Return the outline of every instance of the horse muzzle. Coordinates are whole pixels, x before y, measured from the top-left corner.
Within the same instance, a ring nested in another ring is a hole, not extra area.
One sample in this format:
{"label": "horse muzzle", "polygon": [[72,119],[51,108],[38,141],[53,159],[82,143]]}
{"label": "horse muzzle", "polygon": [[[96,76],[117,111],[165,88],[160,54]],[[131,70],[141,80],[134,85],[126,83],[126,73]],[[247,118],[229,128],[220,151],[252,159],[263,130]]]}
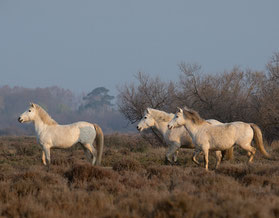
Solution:
{"label": "horse muzzle", "polygon": [[170,130],[174,127],[170,125],[166,126],[169,128],[167,129],[171,129]]}
{"label": "horse muzzle", "polygon": [[140,133],[142,130],[142,128],[138,126],[137,125],[137,129]]}
{"label": "horse muzzle", "polygon": [[23,119],[20,117],[19,116],[18,121],[21,123],[23,123]]}

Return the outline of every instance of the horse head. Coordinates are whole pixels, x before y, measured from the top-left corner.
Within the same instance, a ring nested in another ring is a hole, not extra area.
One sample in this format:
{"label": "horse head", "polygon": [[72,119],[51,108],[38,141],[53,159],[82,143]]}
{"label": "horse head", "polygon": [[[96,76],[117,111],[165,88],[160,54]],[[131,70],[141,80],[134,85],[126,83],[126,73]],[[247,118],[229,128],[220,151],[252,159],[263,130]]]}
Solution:
{"label": "horse head", "polygon": [[18,121],[21,123],[34,121],[35,118],[37,113],[36,106],[36,104],[32,103],[30,103],[30,107],[24,112],[19,116]]}

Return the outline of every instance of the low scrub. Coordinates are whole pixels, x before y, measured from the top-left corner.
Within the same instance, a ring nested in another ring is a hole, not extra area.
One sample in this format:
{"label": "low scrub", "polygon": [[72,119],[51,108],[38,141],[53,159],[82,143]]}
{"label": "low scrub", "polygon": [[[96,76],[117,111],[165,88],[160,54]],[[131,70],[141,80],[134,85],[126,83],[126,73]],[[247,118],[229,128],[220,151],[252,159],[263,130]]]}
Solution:
{"label": "low scrub", "polygon": [[[212,159],[209,172],[205,171],[202,166],[196,166],[190,161],[193,150],[180,150],[178,158],[178,164],[174,166],[164,164],[165,147],[152,147],[138,135],[128,135],[114,134],[106,136],[102,166],[92,166],[87,162],[82,149],[78,146],[73,149],[61,150],[51,150],[52,164],[49,170],[41,163],[41,151],[34,137],[0,137],[0,217],[7,217],[144,217],[265,217],[279,217],[279,161],[263,159],[261,155],[257,155],[253,163],[247,165],[246,153],[235,150],[234,160],[222,162],[218,170],[214,170],[214,154],[210,158]],[[267,150],[276,157],[279,143],[274,143]]]}

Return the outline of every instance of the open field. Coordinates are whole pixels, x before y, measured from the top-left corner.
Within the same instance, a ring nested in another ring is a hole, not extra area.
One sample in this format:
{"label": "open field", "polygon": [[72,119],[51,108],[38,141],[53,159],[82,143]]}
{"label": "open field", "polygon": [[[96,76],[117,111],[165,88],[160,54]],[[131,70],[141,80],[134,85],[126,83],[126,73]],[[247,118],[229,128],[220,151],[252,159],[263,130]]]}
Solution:
{"label": "open field", "polygon": [[[164,161],[165,148],[154,148],[139,136],[114,134],[105,136],[105,146],[102,165],[111,168],[97,167],[92,167],[86,160],[82,149],[77,146],[67,150],[51,150],[52,165],[49,172],[41,163],[41,151],[34,137],[0,137],[0,217],[122,217],[244,217],[279,217],[279,161],[265,160],[258,151],[252,164],[248,165],[246,153],[239,149],[235,149],[235,159],[231,161],[224,161],[218,170],[214,171],[215,159],[213,154],[210,158],[210,171],[206,173],[203,168],[193,164],[190,158],[192,154],[192,150],[183,150],[179,153],[178,166],[165,166]],[[266,149],[275,156],[279,158],[279,143],[274,143]]]}

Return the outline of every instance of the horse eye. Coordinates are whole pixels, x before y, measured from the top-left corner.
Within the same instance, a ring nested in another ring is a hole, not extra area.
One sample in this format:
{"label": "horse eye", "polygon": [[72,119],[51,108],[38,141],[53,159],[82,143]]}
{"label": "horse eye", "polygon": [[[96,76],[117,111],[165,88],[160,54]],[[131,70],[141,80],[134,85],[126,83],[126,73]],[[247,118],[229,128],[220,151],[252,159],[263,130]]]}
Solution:
{"label": "horse eye", "polygon": [[147,117],[144,117],[144,119],[147,119]]}
{"label": "horse eye", "polygon": [[28,111],[31,112],[31,110]]}

